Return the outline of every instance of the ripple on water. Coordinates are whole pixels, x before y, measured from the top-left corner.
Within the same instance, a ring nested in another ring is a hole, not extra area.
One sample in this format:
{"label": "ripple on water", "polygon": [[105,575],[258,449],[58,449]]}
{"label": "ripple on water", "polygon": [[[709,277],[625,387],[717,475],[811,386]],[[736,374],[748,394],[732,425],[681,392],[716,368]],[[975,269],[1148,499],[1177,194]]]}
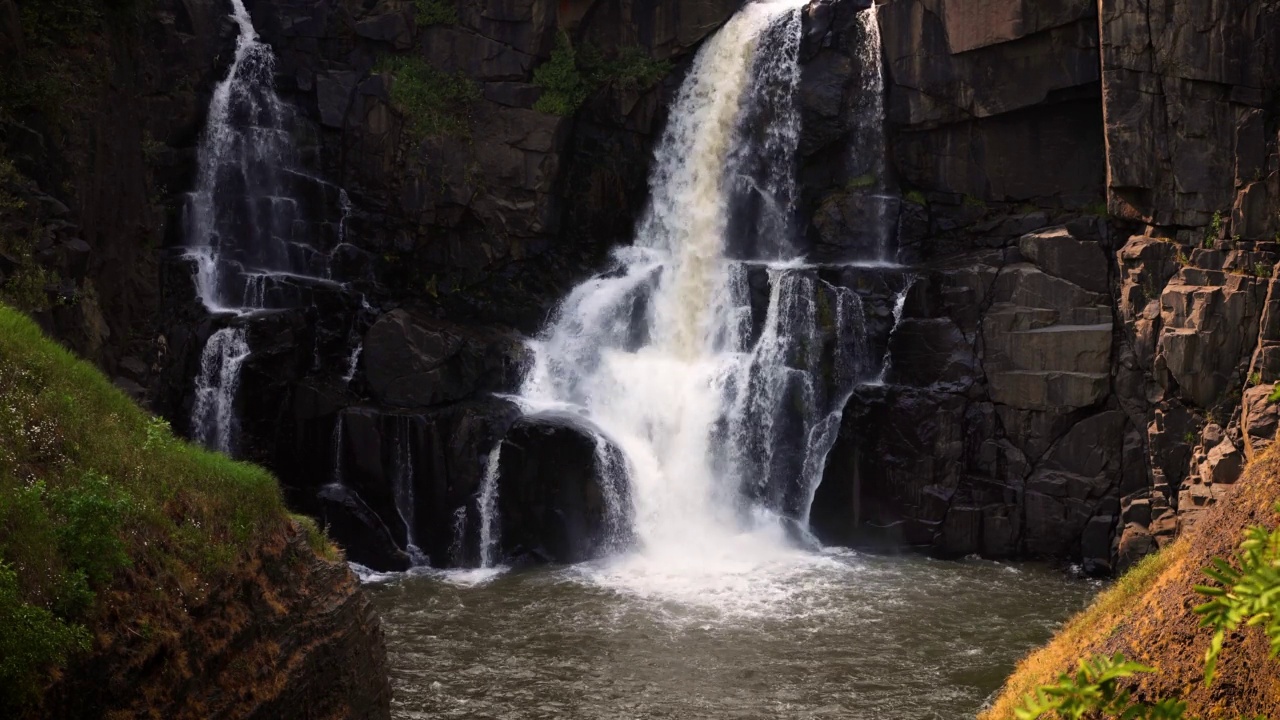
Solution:
{"label": "ripple on water", "polygon": [[418,571],[370,587],[384,618],[392,660],[396,717],[539,718],[970,718],[1024,652],[1046,639],[1060,621],[1082,606],[1098,585],[1069,579],[1045,568],[974,560],[947,562],[915,557],[882,557],[842,551],[811,553],[796,551],[691,576],[631,556],[577,566],[504,573]]}

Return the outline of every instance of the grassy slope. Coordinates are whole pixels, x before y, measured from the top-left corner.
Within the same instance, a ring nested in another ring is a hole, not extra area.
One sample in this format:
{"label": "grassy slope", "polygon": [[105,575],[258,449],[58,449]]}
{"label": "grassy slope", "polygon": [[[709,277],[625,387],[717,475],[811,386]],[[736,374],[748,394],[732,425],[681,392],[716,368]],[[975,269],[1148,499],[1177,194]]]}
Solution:
{"label": "grassy slope", "polygon": [[261,545],[302,529],[314,550],[332,557],[333,551],[311,523],[292,518],[285,510],[276,481],[265,470],[205,451],[174,438],[165,424],[142,411],[94,369],[49,340],[23,315],[0,304],[0,715],[6,716],[5,702],[32,708],[65,664],[110,644],[121,632],[146,637],[175,634],[184,617],[166,606],[189,606],[232,572],[243,559]]}
{"label": "grassy slope", "polygon": [[1207,581],[1201,570],[1216,557],[1229,557],[1237,550],[1245,529],[1254,525],[1277,526],[1273,505],[1280,496],[1280,452],[1268,452],[1250,465],[1229,496],[1209,511],[1180,540],[1139,564],[1098,597],[1090,607],[1067,623],[1048,645],[1033,652],[1020,663],[991,708],[980,716],[980,720],[1003,720],[1011,718],[1022,697],[1034,687],[1054,680],[1058,673],[1073,669],[1078,659],[1121,652],[1131,659],[1156,667],[1160,672],[1133,683],[1129,688],[1145,700],[1176,696],[1189,702],[1189,715],[1208,719],[1263,716],[1280,718],[1280,664],[1269,657],[1267,641],[1259,628],[1248,628],[1228,636],[1215,684],[1210,688],[1203,687],[1203,658],[1211,637],[1191,610],[1206,600],[1194,592],[1194,586]]}

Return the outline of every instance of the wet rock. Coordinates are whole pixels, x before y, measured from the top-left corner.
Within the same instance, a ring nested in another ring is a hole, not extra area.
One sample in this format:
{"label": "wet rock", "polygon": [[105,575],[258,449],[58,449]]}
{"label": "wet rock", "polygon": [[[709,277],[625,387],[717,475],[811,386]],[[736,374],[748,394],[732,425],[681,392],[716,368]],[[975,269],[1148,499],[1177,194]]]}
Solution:
{"label": "wet rock", "polygon": [[521,419],[512,426],[502,441],[498,503],[501,520],[501,545],[504,556],[526,559],[544,558],[556,562],[580,562],[625,546],[629,542],[630,514],[625,473],[619,452],[573,417],[540,415]]}
{"label": "wet rock", "polygon": [[524,350],[517,338],[497,330],[467,328],[414,315],[405,310],[397,309],[381,317],[364,338],[364,355],[367,378],[374,396],[382,402],[399,407],[424,407],[459,400],[480,392],[512,391],[517,383]]}
{"label": "wet rock", "polygon": [[332,537],[342,545],[349,560],[379,570],[399,571],[408,569],[411,565],[411,558],[393,539],[390,531],[378,515],[360,497],[355,491],[342,485],[332,484],[323,487],[317,494],[320,507],[320,519]]}

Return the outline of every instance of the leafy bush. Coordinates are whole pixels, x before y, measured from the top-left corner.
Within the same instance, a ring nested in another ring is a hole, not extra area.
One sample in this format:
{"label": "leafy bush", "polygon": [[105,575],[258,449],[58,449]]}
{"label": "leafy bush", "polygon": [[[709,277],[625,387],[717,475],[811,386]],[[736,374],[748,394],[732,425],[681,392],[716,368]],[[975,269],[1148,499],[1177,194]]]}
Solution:
{"label": "leafy bush", "polygon": [[458,21],[457,10],[453,0],[415,0],[414,6],[415,10],[415,19],[419,26],[440,25],[455,25]]}
{"label": "leafy bush", "polygon": [[377,71],[391,74],[394,79],[391,86],[391,99],[396,108],[407,117],[409,131],[419,139],[442,137],[465,137],[470,134],[469,119],[470,105],[480,97],[478,86],[461,73],[449,74],[428,65],[421,57],[393,56],[384,58]]}
{"label": "leafy bush", "polygon": [[613,57],[606,57],[600,49],[588,45],[579,52],[574,48],[568,35],[562,32],[558,35],[550,59],[534,70],[534,83],[543,91],[533,108],[540,112],[564,116],[572,115],[598,88],[611,84],[624,89],[642,90],[653,86],[671,71],[670,62],[652,59],[640,47],[621,48]]}
{"label": "leafy bush", "polygon": [[[1256,525],[1247,530],[1239,551],[1231,562],[1218,557],[1203,572],[1216,583],[1196,586],[1195,591],[1211,599],[1193,610],[1202,617],[1201,626],[1214,630],[1204,661],[1204,683],[1213,684],[1226,635],[1244,626],[1260,626],[1269,639],[1272,658],[1280,654],[1280,528],[1272,530]],[[1127,661],[1120,653],[1110,658],[1101,657],[1080,661],[1075,676],[1063,673],[1055,684],[1042,686],[1025,697],[1023,705],[1014,711],[1019,720],[1032,720],[1052,715],[1075,719],[1096,713],[1136,720],[1178,720],[1185,717],[1187,705],[1169,697],[1152,704],[1135,701],[1120,685],[1120,681],[1138,674],[1156,672],[1155,668]]]}
{"label": "leafy bush", "polygon": [[572,115],[590,95],[592,90],[578,68],[575,51],[566,33],[562,33],[557,36],[555,47],[549,60],[538,67],[533,74],[534,83],[543,91],[533,108],[539,112],[563,116]]}
{"label": "leafy bush", "polygon": [[0,561],[0,628],[4,629],[0,634],[0,698],[0,709],[20,707],[31,702],[40,694],[46,668],[62,665],[70,654],[87,650],[91,642],[91,635],[85,627],[62,620],[49,611],[22,601],[16,571],[10,566]]}

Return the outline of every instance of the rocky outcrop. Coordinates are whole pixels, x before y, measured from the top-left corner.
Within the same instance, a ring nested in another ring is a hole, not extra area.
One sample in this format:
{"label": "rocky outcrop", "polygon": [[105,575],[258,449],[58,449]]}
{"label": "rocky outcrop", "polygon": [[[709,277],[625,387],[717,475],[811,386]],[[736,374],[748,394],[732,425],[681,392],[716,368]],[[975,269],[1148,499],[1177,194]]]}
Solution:
{"label": "rocky outcrop", "polygon": [[1248,238],[1270,236],[1276,229],[1277,185],[1269,159],[1275,153],[1275,134],[1267,132],[1273,115],[1267,106],[1276,86],[1277,46],[1273,31],[1280,19],[1280,11],[1270,2],[1178,2],[1159,4],[1136,0],[1103,0],[1100,4],[1101,51],[1110,210],[1115,216],[1167,227],[1204,228],[1216,212],[1231,217],[1234,232]]}
{"label": "rocky outcrop", "polygon": [[303,533],[296,528],[275,538],[259,552],[249,553],[236,572],[180,601],[167,595],[140,591],[110,601],[128,605],[117,609],[120,621],[131,623],[131,632],[117,634],[88,657],[72,665],[45,694],[44,717],[93,718],[113,715],[144,716],[159,712],[168,718],[326,718],[352,720],[390,717],[390,690],[383,633],[373,607],[345,563],[320,559],[308,545]]}
{"label": "rocky outcrop", "polygon": [[500,553],[515,563],[546,562],[578,562],[598,557],[608,551],[626,546],[630,528],[630,510],[625,465],[619,452],[591,428],[582,428],[573,416],[535,415],[520,420],[506,433],[500,450],[496,508],[500,531]]}

